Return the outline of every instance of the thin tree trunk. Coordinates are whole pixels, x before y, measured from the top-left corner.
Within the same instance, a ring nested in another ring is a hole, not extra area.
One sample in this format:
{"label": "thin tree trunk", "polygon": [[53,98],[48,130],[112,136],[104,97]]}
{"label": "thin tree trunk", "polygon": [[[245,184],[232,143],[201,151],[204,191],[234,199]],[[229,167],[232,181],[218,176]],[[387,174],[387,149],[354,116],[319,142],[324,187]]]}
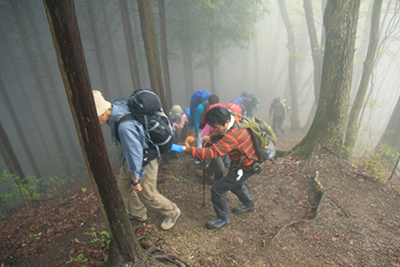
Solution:
{"label": "thin tree trunk", "polygon": [[111,234],[112,244],[111,251],[115,247],[123,262],[130,262],[145,261],[144,252],[132,230],[131,224],[129,220],[109,162],[102,132],[96,112],[88,71],[84,58],[83,50],[73,0],[43,0],[51,32],[61,74],[79,138],[87,167],[99,202],[105,217],[108,229]]}
{"label": "thin tree trunk", "polygon": [[160,28],[161,44],[161,48],[163,72],[165,90],[166,94],[166,100],[172,108],[172,97],[170,79],[169,67],[168,58],[168,52],[167,37],[166,30],[165,1],[163,0],[158,0],[159,5],[160,21]]}
{"label": "thin tree trunk", "polygon": [[383,0],[374,0],[372,12],[371,23],[370,40],[366,58],[364,62],[363,72],[357,94],[354,102],[349,116],[344,145],[347,149],[346,150],[345,157],[347,158],[352,156],[352,152],[357,138],[358,130],[357,124],[360,113],[362,106],[368,87],[374,63],[374,61],[379,41],[379,29],[381,9]]}
{"label": "thin tree trunk", "polygon": [[134,89],[140,89],[141,85],[140,80],[139,70],[138,68],[136,55],[134,41],[130,19],[128,6],[127,4],[127,0],[119,0],[119,5],[121,13],[121,16],[124,32],[129,64],[131,73],[132,83]]}
{"label": "thin tree trunk", "polygon": [[184,32],[189,35],[185,42],[182,44],[183,50],[184,63],[185,75],[185,79],[186,91],[190,94],[187,94],[186,99],[187,99],[187,103],[190,103],[190,100],[192,95],[195,91],[194,85],[193,64],[192,42],[191,21],[190,10],[189,12],[188,2],[185,2],[185,9],[183,22]]}
{"label": "thin tree trunk", "polygon": [[400,152],[400,137],[399,139],[400,131],[400,96],[399,96],[398,100],[387,125],[383,135],[382,136],[377,146],[376,147],[376,151],[381,145],[386,144],[393,148],[398,152]]}
{"label": "thin tree trunk", "polygon": [[214,11],[213,9],[211,15],[210,34],[210,47],[209,45],[210,53],[209,67],[210,77],[210,84],[211,92],[212,94],[216,94],[215,75],[215,53],[214,34]]}
{"label": "thin tree trunk", "polygon": [[161,72],[161,67],[157,42],[157,38],[155,28],[152,5],[151,1],[143,0],[138,0],[138,4],[141,24],[142,32],[145,48],[148,67],[150,79],[151,86],[154,91],[158,95],[165,110],[170,110],[171,106],[167,103],[164,91]]}
{"label": "thin tree trunk", "polygon": [[[22,82],[22,76],[20,72],[20,68],[18,68],[16,62],[18,61],[12,57],[10,52],[8,55],[10,57],[10,61],[13,71],[14,72],[16,77],[16,81],[18,82],[19,89],[21,90],[22,100],[26,107],[27,107],[29,114],[31,114],[30,119],[32,120],[32,124],[35,125],[39,125],[37,118],[37,117],[33,115],[35,114],[32,107],[31,101],[29,101],[27,91],[25,88],[25,86]],[[50,154],[48,149],[47,144],[43,135],[43,132],[38,129],[38,135],[41,146],[49,162],[52,158]],[[11,50],[3,31],[1,27],[0,28],[0,39],[3,40],[3,44],[5,45],[6,51],[11,51]]]}
{"label": "thin tree trunk", "polygon": [[17,157],[11,144],[5,131],[1,122],[0,120],[0,152],[5,163],[10,172],[18,177],[17,181],[19,185],[28,183],[25,179],[24,181],[25,176]]}
{"label": "thin tree trunk", "polygon": [[295,130],[300,129],[300,122],[299,115],[297,86],[296,69],[297,64],[295,43],[295,39],[292,26],[286,10],[285,0],[280,0],[278,1],[282,16],[284,22],[287,30],[288,39],[289,61],[289,81],[290,87],[291,119],[291,129]]}
{"label": "thin tree trunk", "polygon": [[259,74],[259,56],[258,45],[258,41],[257,34],[256,34],[253,41],[254,57],[254,89],[257,94],[260,94]]}
{"label": "thin tree trunk", "polygon": [[110,25],[109,19],[108,18],[107,5],[105,1],[106,0],[102,0],[101,4],[102,6],[102,10],[103,18],[105,29],[105,33],[108,38],[108,42],[107,40],[111,60],[111,64],[114,76],[116,87],[116,91],[118,92],[118,96],[123,96],[123,94],[120,80],[119,69],[116,59],[117,59],[114,46],[113,39],[113,34],[111,34]]}
{"label": "thin tree trunk", "polygon": [[[14,110],[11,104],[11,102],[3,82],[1,78],[0,79],[0,93],[3,98],[11,119],[12,120],[19,139],[23,148],[27,158],[32,168],[33,173],[37,178],[41,177],[41,174],[32,152],[29,146],[21,126]],[[20,178],[24,178],[26,176],[24,176]]]}
{"label": "thin tree trunk", "polygon": [[[38,49],[40,57],[43,62],[43,67],[48,77],[50,87],[53,93],[53,97],[55,104],[58,108],[58,112],[63,123],[61,123],[62,132],[65,134],[67,142],[71,149],[72,153],[72,158],[77,160],[81,158],[77,144],[72,135],[71,130],[67,123],[68,121],[64,111],[61,107],[62,107],[61,101],[57,92],[57,88],[55,80],[51,69],[50,64],[47,59],[46,53],[42,41],[42,37],[41,37],[37,28],[37,24],[34,18],[33,12],[29,1],[24,4],[26,9],[30,23],[33,28],[33,32],[36,40],[36,45]],[[34,125],[39,125],[38,123]]]}
{"label": "thin tree trunk", "polygon": [[[25,29],[23,25],[21,17],[15,1],[10,0],[10,2],[12,9],[17,21],[17,23],[24,48],[28,58],[29,64],[31,68],[42,103],[47,117],[49,121],[51,132],[55,140],[56,145],[59,153],[66,155],[65,151],[63,147],[59,132],[55,122],[54,115],[51,109],[49,100],[48,100],[41,77],[40,78],[39,68],[34,58],[32,49],[29,43]],[[67,159],[64,166],[66,175],[70,175],[72,173],[69,161]]]}
{"label": "thin tree trunk", "polygon": [[314,18],[312,4],[311,0],[304,0],[304,7],[306,16],[306,20],[310,39],[311,49],[314,67],[314,93],[315,99],[313,105],[306,123],[304,127],[305,129],[309,129],[315,115],[316,110],[320,92],[322,71],[323,59],[323,42],[319,45],[314,22]]}
{"label": "thin tree trunk", "polygon": [[102,49],[95,18],[94,10],[92,0],[87,0],[87,4],[91,31],[93,35],[93,42],[95,49],[96,57],[98,64],[100,77],[102,86],[102,90],[106,99],[111,99],[110,91],[109,89],[107,75],[105,68],[105,66]]}

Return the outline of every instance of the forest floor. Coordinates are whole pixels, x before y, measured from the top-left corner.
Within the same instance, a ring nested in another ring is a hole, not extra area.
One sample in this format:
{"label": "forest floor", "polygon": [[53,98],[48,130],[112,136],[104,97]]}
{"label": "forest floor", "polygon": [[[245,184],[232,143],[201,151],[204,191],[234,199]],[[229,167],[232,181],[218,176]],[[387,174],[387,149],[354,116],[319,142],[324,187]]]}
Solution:
{"label": "forest floor", "polygon": [[[170,231],[162,231],[159,227],[163,218],[155,211],[149,210],[147,223],[142,223],[132,220],[136,235],[179,258],[181,266],[400,266],[400,177],[394,177],[390,183],[383,184],[339,157],[333,152],[326,151],[306,162],[292,157],[281,158],[269,163],[265,163],[263,172],[248,179],[247,186],[256,200],[256,212],[239,215],[231,214],[231,224],[219,230],[207,230],[204,224],[215,216],[210,197],[210,191],[213,181],[207,180],[203,207],[203,180],[202,165],[195,165],[192,158],[185,155],[160,165],[159,176],[159,191],[178,205],[182,212],[176,226]],[[103,266],[108,254],[106,227],[91,185],[81,184],[87,191],[81,189],[62,199],[44,202],[36,209],[17,213],[0,221],[0,266]],[[290,150],[303,136],[298,133],[289,133],[279,139],[278,150]],[[228,192],[229,208],[239,205],[238,198]]]}

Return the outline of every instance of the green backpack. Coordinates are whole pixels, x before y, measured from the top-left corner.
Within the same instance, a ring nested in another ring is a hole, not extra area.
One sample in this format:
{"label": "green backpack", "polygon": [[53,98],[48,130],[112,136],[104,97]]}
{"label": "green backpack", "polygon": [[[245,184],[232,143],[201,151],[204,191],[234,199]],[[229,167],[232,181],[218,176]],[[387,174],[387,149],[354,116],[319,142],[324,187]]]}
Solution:
{"label": "green backpack", "polygon": [[265,161],[270,160],[274,157],[276,150],[276,145],[277,143],[275,134],[272,128],[262,119],[258,117],[247,118],[236,114],[231,112],[231,115],[238,116],[239,118],[239,122],[234,124],[233,128],[246,128],[250,129],[252,140],[255,147],[256,152],[260,162],[264,162]]}

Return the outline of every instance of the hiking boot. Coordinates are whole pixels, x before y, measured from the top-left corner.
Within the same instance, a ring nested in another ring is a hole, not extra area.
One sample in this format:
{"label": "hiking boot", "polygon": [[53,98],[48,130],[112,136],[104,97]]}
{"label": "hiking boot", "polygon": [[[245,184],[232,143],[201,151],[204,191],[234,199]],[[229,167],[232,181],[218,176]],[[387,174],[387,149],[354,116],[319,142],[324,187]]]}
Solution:
{"label": "hiking boot", "polygon": [[243,204],[239,206],[233,208],[232,212],[237,214],[241,214],[247,212],[253,212],[255,208],[255,204],[254,203],[250,206],[247,206]]}
{"label": "hiking boot", "polygon": [[145,222],[147,219],[147,213],[144,213],[146,214],[142,217],[135,216],[129,213],[128,214],[129,219],[133,219],[138,221],[141,222]]}
{"label": "hiking boot", "polygon": [[229,224],[230,220],[228,219],[226,220],[220,219],[217,217],[216,216],[213,220],[206,223],[206,228],[209,229],[219,229]]}
{"label": "hiking boot", "polygon": [[166,231],[172,229],[176,223],[177,220],[181,214],[181,212],[179,208],[177,208],[177,210],[174,216],[172,217],[166,217],[162,223],[160,227],[161,227],[161,229]]}

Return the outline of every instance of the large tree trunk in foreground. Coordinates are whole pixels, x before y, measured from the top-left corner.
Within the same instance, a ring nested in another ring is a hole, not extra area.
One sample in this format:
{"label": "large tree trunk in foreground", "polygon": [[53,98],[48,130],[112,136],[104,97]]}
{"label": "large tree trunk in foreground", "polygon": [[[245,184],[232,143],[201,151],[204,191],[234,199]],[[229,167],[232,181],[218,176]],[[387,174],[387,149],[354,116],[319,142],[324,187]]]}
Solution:
{"label": "large tree trunk in foreground", "polygon": [[73,0],[43,0],[45,7],[61,74],[81,145],[89,174],[91,179],[99,202],[105,217],[107,226],[111,236],[113,246],[117,251],[123,262],[145,261],[143,251],[136,237],[133,233],[131,224],[127,216],[126,211],[111,168],[98,118],[96,112],[88,71],[84,58],[83,50]]}
{"label": "large tree trunk in foreground", "polygon": [[321,150],[324,145],[336,151],[341,151],[343,137],[346,121],[347,110],[351,85],[356,32],[359,12],[360,0],[347,0],[345,1],[328,1],[324,17],[324,23],[326,31],[326,46],[324,58],[320,97],[317,110],[316,115],[309,131],[300,143],[293,148],[293,155],[301,154],[308,156]]}
{"label": "large tree trunk in foreground", "polygon": [[164,110],[169,111],[171,107],[166,100],[162,78],[161,67],[158,48],[157,39],[153,14],[152,2],[145,0],[138,0],[138,4],[141,24],[143,38],[144,42],[149,73],[151,86],[154,91],[159,97],[163,106]]}
{"label": "large tree trunk in foreground", "polygon": [[345,158],[348,158],[352,156],[352,152],[357,138],[358,132],[358,122],[359,116],[364,100],[367,90],[374,64],[374,61],[379,40],[379,29],[382,0],[374,0],[374,3],[372,11],[371,23],[370,38],[369,45],[366,58],[364,62],[363,72],[357,94],[355,99],[349,116],[344,145],[346,147]]}

